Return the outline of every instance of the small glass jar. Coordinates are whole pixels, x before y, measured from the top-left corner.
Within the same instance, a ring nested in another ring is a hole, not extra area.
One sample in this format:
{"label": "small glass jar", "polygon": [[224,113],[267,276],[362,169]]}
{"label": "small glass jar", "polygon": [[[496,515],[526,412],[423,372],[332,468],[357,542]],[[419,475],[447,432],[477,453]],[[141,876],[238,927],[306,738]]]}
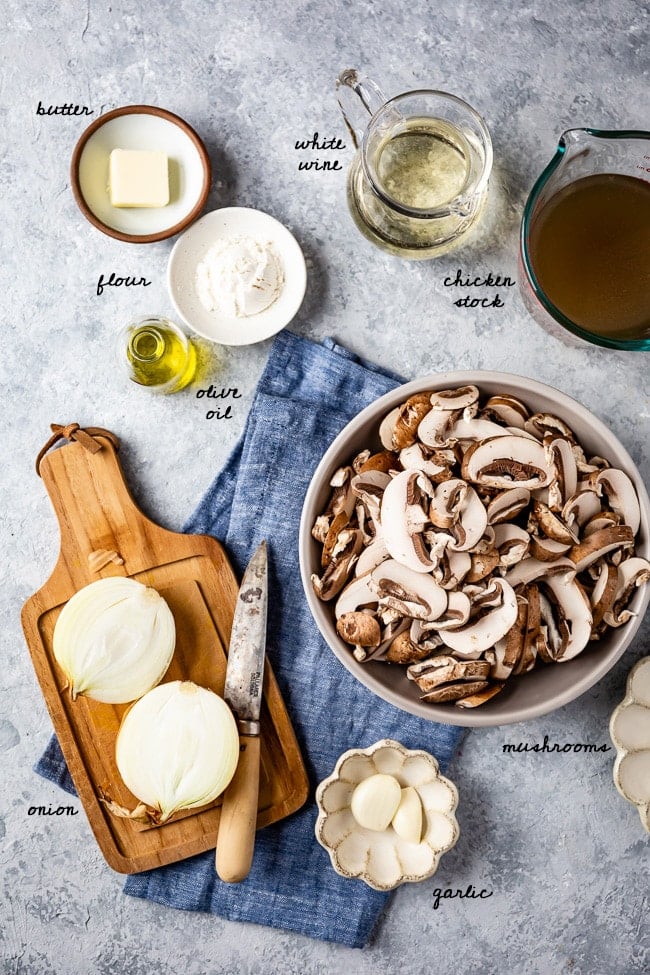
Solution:
{"label": "small glass jar", "polygon": [[193,378],[196,368],[196,350],[184,332],[168,318],[154,316],[146,316],[130,323],[120,331],[118,339],[118,353],[121,364],[132,381],[157,393],[173,393],[185,387]]}

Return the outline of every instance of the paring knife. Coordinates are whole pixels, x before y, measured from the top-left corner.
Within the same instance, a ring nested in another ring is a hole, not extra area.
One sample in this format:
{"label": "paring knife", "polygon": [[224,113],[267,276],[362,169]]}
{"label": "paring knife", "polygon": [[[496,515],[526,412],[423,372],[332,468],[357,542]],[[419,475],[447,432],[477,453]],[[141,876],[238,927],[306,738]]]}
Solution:
{"label": "paring knife", "polygon": [[224,795],[218,834],[216,854],[216,867],[219,877],[225,882],[236,883],[245,879],[251,868],[254,847],[258,804],[260,758],[260,711],[262,698],[266,637],[268,583],[266,542],[263,541],[253,556],[244,574],[235,609],[228,655],[224,698],[233,711],[238,724],[240,740],[240,756],[235,774]]}

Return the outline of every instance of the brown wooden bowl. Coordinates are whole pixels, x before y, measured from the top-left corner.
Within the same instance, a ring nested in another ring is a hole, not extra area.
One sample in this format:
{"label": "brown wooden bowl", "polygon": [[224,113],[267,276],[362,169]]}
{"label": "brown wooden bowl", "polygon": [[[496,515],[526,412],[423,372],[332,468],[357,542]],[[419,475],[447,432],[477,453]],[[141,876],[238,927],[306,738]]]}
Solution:
{"label": "brown wooden bowl", "polygon": [[[102,232],[118,240],[140,244],[164,240],[185,230],[200,214],[206,203],[211,183],[211,164],[206,148],[198,135],[188,123],[174,113],[150,105],[130,105],[113,110],[94,120],[82,134],[75,147],[71,161],[70,178],[75,200],[87,220]],[[170,204],[160,208],[116,208],[111,205],[108,188],[108,159],[113,148],[138,149],[159,149],[167,153],[170,165]]]}

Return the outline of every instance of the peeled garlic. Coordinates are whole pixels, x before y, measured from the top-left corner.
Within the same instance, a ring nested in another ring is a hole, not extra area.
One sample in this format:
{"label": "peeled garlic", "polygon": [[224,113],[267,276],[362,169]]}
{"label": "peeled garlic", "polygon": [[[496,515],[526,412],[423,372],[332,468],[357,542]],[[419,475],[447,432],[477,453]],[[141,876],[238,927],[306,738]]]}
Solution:
{"label": "peeled garlic", "polygon": [[126,786],[144,804],[131,813],[109,801],[109,809],[118,815],[164,823],[175,811],[206,805],[225,790],[235,772],[239,756],[239,737],[235,720],[225,701],[213,692],[188,681],[175,681],[159,685],[135,703],[124,717],[116,742],[116,764]]}
{"label": "peeled garlic", "polygon": [[399,782],[391,775],[379,773],[371,776],[361,781],[354,790],[351,801],[351,810],[354,818],[361,827],[377,831],[383,831],[389,826],[399,805],[402,792]]}
{"label": "peeled garlic", "polygon": [[392,819],[392,825],[398,835],[409,842],[420,843],[422,832],[422,804],[416,789],[410,786],[401,790],[401,798],[397,809]]}
{"label": "peeled garlic", "polygon": [[73,701],[79,693],[104,703],[127,703],[140,697],[161,681],[171,661],[175,645],[175,627],[173,615],[164,599],[157,591],[129,578],[113,577],[99,580],[79,590],[65,605],[56,622],[53,638],[53,654],[67,677]]}

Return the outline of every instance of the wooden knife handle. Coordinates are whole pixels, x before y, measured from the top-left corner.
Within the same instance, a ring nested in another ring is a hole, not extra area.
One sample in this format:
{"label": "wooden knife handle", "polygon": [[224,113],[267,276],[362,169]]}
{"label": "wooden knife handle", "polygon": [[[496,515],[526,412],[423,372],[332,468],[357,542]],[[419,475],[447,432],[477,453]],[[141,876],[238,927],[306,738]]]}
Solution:
{"label": "wooden knife handle", "polygon": [[236,883],[242,881],[247,877],[251,867],[254,849],[258,803],[260,762],[260,736],[247,736],[241,735],[239,760],[235,774],[225,793],[221,811],[216,852],[216,867],[218,875],[225,883]]}

